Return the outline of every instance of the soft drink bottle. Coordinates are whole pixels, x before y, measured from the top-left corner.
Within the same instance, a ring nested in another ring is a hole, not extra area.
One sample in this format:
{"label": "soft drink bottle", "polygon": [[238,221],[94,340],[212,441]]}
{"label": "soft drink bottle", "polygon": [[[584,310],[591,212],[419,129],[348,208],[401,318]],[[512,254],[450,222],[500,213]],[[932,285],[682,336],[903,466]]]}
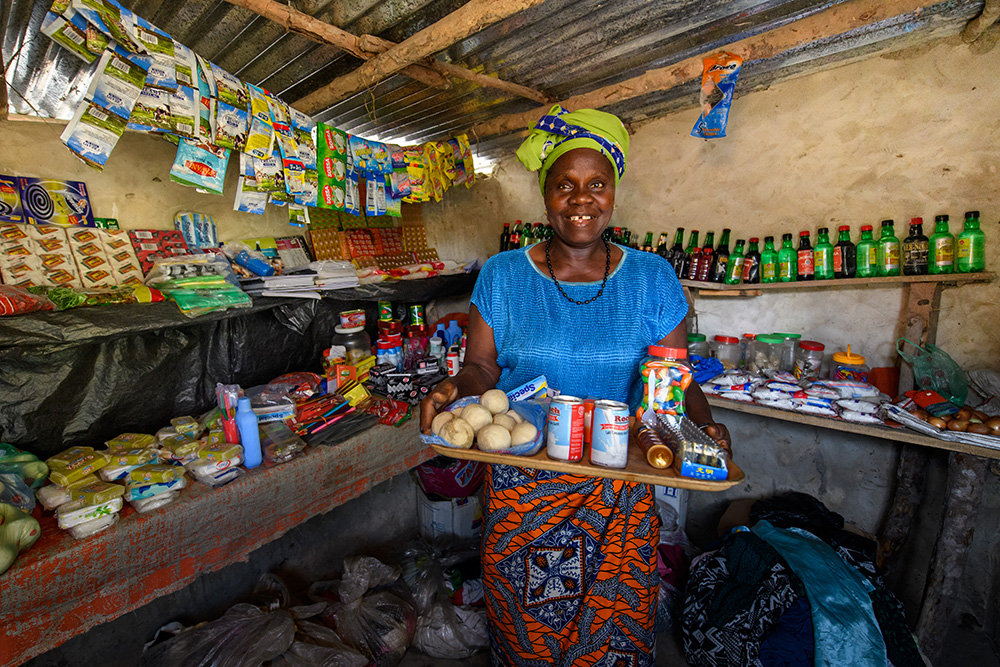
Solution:
{"label": "soft drink bottle", "polygon": [[824,227],[818,230],[818,234],[817,243],[813,251],[814,261],[814,275],[816,280],[821,280],[832,279],[834,275],[833,256],[833,247],[830,242],[828,228]]}
{"label": "soft drink bottle", "polygon": [[980,230],[979,211],[970,211],[965,214],[964,229],[958,237],[957,273],[982,272],[985,267],[985,233]]}
{"label": "soft drink bottle", "polygon": [[761,255],[759,252],[759,239],[755,237],[749,240],[749,248],[744,257],[742,275],[742,282],[745,284],[760,284],[760,273]]}
{"label": "soft drink bottle", "polygon": [[778,253],[778,278],[780,282],[792,282],[796,281],[797,275],[797,253],[793,245],[791,232],[782,235],[782,246]]}
{"label": "soft drink bottle", "polygon": [[877,265],[878,266],[877,246],[873,236],[873,227],[870,225],[865,225],[860,228],[861,236],[857,244],[857,262],[856,277],[872,277],[878,275]]}
{"label": "soft drink bottle", "polygon": [[808,231],[802,231],[800,234],[800,243],[797,252],[797,281],[808,281],[814,279],[814,255]]}
{"label": "soft drink bottle", "polygon": [[949,215],[938,215],[935,219],[934,231],[929,240],[929,247],[928,270],[930,274],[951,274],[954,270],[954,254],[955,238],[949,231]]}
{"label": "soft drink bottle", "polygon": [[900,243],[894,233],[893,220],[884,220],[881,224],[882,228],[880,237],[877,243],[877,268],[879,276],[900,276]]}
{"label": "soft drink bottle", "polygon": [[850,227],[846,225],[838,227],[838,243],[834,246],[833,253],[834,274],[835,278],[841,279],[854,277],[857,269],[857,249],[850,239]]}
{"label": "soft drink bottle", "polygon": [[744,258],[744,241],[741,239],[736,242],[735,250],[729,256],[727,266],[727,271],[725,280],[725,284],[734,285],[739,284],[742,277]]}
{"label": "soft drink bottle", "polygon": [[929,239],[923,234],[922,225],[922,218],[916,217],[911,219],[908,236],[904,240],[902,244],[903,275],[926,275],[928,271]]}
{"label": "soft drink bottle", "polygon": [[778,254],[775,249],[774,240],[774,236],[766,236],[764,242],[764,249],[761,255],[761,283],[773,283],[778,281]]}
{"label": "soft drink bottle", "polygon": [[713,261],[710,270],[709,281],[716,283],[723,283],[727,274],[727,270],[730,253],[729,247],[730,233],[731,230],[724,228],[717,248],[713,257]]}
{"label": "soft drink bottle", "polygon": [[695,279],[699,281],[708,281],[715,253],[714,246],[714,232],[708,232],[705,240],[705,244],[702,248],[701,259],[698,269],[698,273]]}

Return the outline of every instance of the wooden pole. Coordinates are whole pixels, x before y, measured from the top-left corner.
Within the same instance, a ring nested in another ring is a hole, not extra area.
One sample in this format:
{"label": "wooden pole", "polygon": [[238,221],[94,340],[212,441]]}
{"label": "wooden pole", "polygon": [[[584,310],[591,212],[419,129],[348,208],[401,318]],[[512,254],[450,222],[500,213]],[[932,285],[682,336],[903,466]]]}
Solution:
{"label": "wooden pole", "polygon": [[[366,36],[359,37],[314,17],[272,0],[225,0],[230,4],[245,8],[282,26],[286,29],[316,42],[337,47],[363,60],[371,58],[374,54],[362,47],[362,41]],[[440,74],[422,65],[414,64],[405,68],[401,71],[411,78],[432,87],[444,89],[450,88],[450,83]]]}
{"label": "wooden pole", "polygon": [[528,8],[540,4],[544,0],[471,0],[467,4],[430,26],[416,33],[399,44],[367,61],[354,71],[307,95],[294,104],[308,114],[314,114],[388,77],[409,65],[431,56],[459,41],[487,27]]}
{"label": "wooden pole", "polygon": [[[770,58],[791,49],[903,14],[917,12],[936,3],[926,0],[849,0],[824,11],[764,33],[729,44],[712,51],[726,50],[742,56],[746,62]],[[560,104],[570,110],[585,108],[599,108],[654,92],[668,89],[700,77],[703,57],[711,54],[705,53],[666,67],[652,70],[631,79],[568,98]],[[530,128],[548,111],[545,107],[520,113],[504,115],[472,127],[469,132],[470,137],[482,138]]]}

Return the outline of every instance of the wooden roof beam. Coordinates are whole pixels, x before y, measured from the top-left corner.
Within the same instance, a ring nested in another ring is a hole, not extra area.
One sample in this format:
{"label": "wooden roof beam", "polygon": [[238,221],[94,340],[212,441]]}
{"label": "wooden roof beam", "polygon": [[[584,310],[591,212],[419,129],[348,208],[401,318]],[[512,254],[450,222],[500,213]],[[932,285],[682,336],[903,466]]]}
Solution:
{"label": "wooden roof beam", "polygon": [[[791,49],[820,40],[833,37],[858,28],[898,16],[920,11],[937,3],[933,0],[848,0],[826,10],[761,34],[714,49],[711,54],[723,49],[740,55],[747,61],[771,58]],[[700,77],[703,69],[702,60],[706,53],[663,68],[651,70],[631,79],[568,98],[559,104],[570,110],[585,108],[601,108],[650,93],[669,89]],[[504,115],[474,126],[469,131],[469,136],[479,139],[530,128],[547,112],[548,108],[537,108],[521,113]]]}
{"label": "wooden roof beam", "polygon": [[[353,71],[337,79],[297,101],[294,105],[309,114],[315,114],[346,98],[371,86],[412,64],[432,56],[450,46],[475,33],[512,15],[541,3],[545,0],[470,0],[467,4],[428,27],[421,30],[397,45],[369,60]],[[238,0],[258,2],[262,0]]]}
{"label": "wooden roof beam", "polygon": [[[283,4],[270,0],[225,0],[230,4],[245,8],[282,26],[287,30],[303,36],[313,41],[339,48],[363,60],[367,60],[382,51],[371,52],[362,45],[362,41],[366,36],[359,37],[340,28]],[[421,64],[414,64],[402,69],[402,73],[428,86],[447,90],[451,85],[447,79],[439,73]]]}

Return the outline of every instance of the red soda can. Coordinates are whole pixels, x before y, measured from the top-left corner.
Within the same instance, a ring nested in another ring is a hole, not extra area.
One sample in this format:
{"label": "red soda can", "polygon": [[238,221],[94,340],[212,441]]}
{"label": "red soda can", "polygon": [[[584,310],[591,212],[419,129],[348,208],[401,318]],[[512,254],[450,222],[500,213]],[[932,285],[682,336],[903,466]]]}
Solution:
{"label": "red soda can", "polygon": [[571,396],[561,395],[552,399],[549,410],[548,421],[547,454],[551,459],[576,462],[582,459],[584,439],[584,403],[582,399]]}

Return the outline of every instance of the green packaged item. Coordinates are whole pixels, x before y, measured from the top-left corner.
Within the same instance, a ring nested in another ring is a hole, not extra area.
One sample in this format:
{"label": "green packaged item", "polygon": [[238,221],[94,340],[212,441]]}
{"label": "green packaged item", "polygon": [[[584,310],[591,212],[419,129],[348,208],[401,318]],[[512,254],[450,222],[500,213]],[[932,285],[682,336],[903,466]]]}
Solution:
{"label": "green packaged item", "polygon": [[93,447],[79,446],[75,446],[63,451],[51,457],[46,460],[47,465],[52,469],[63,468],[72,464],[80,458],[94,452]]}
{"label": "green packaged item", "polygon": [[37,489],[43,485],[49,472],[49,467],[34,455],[28,452],[23,451],[6,443],[0,443],[0,474],[17,474],[31,489]]}
{"label": "green packaged item", "polygon": [[67,487],[84,477],[106,466],[109,461],[109,457],[101,452],[92,452],[76,458],[66,466],[54,468],[50,472],[49,479],[54,483]]}

